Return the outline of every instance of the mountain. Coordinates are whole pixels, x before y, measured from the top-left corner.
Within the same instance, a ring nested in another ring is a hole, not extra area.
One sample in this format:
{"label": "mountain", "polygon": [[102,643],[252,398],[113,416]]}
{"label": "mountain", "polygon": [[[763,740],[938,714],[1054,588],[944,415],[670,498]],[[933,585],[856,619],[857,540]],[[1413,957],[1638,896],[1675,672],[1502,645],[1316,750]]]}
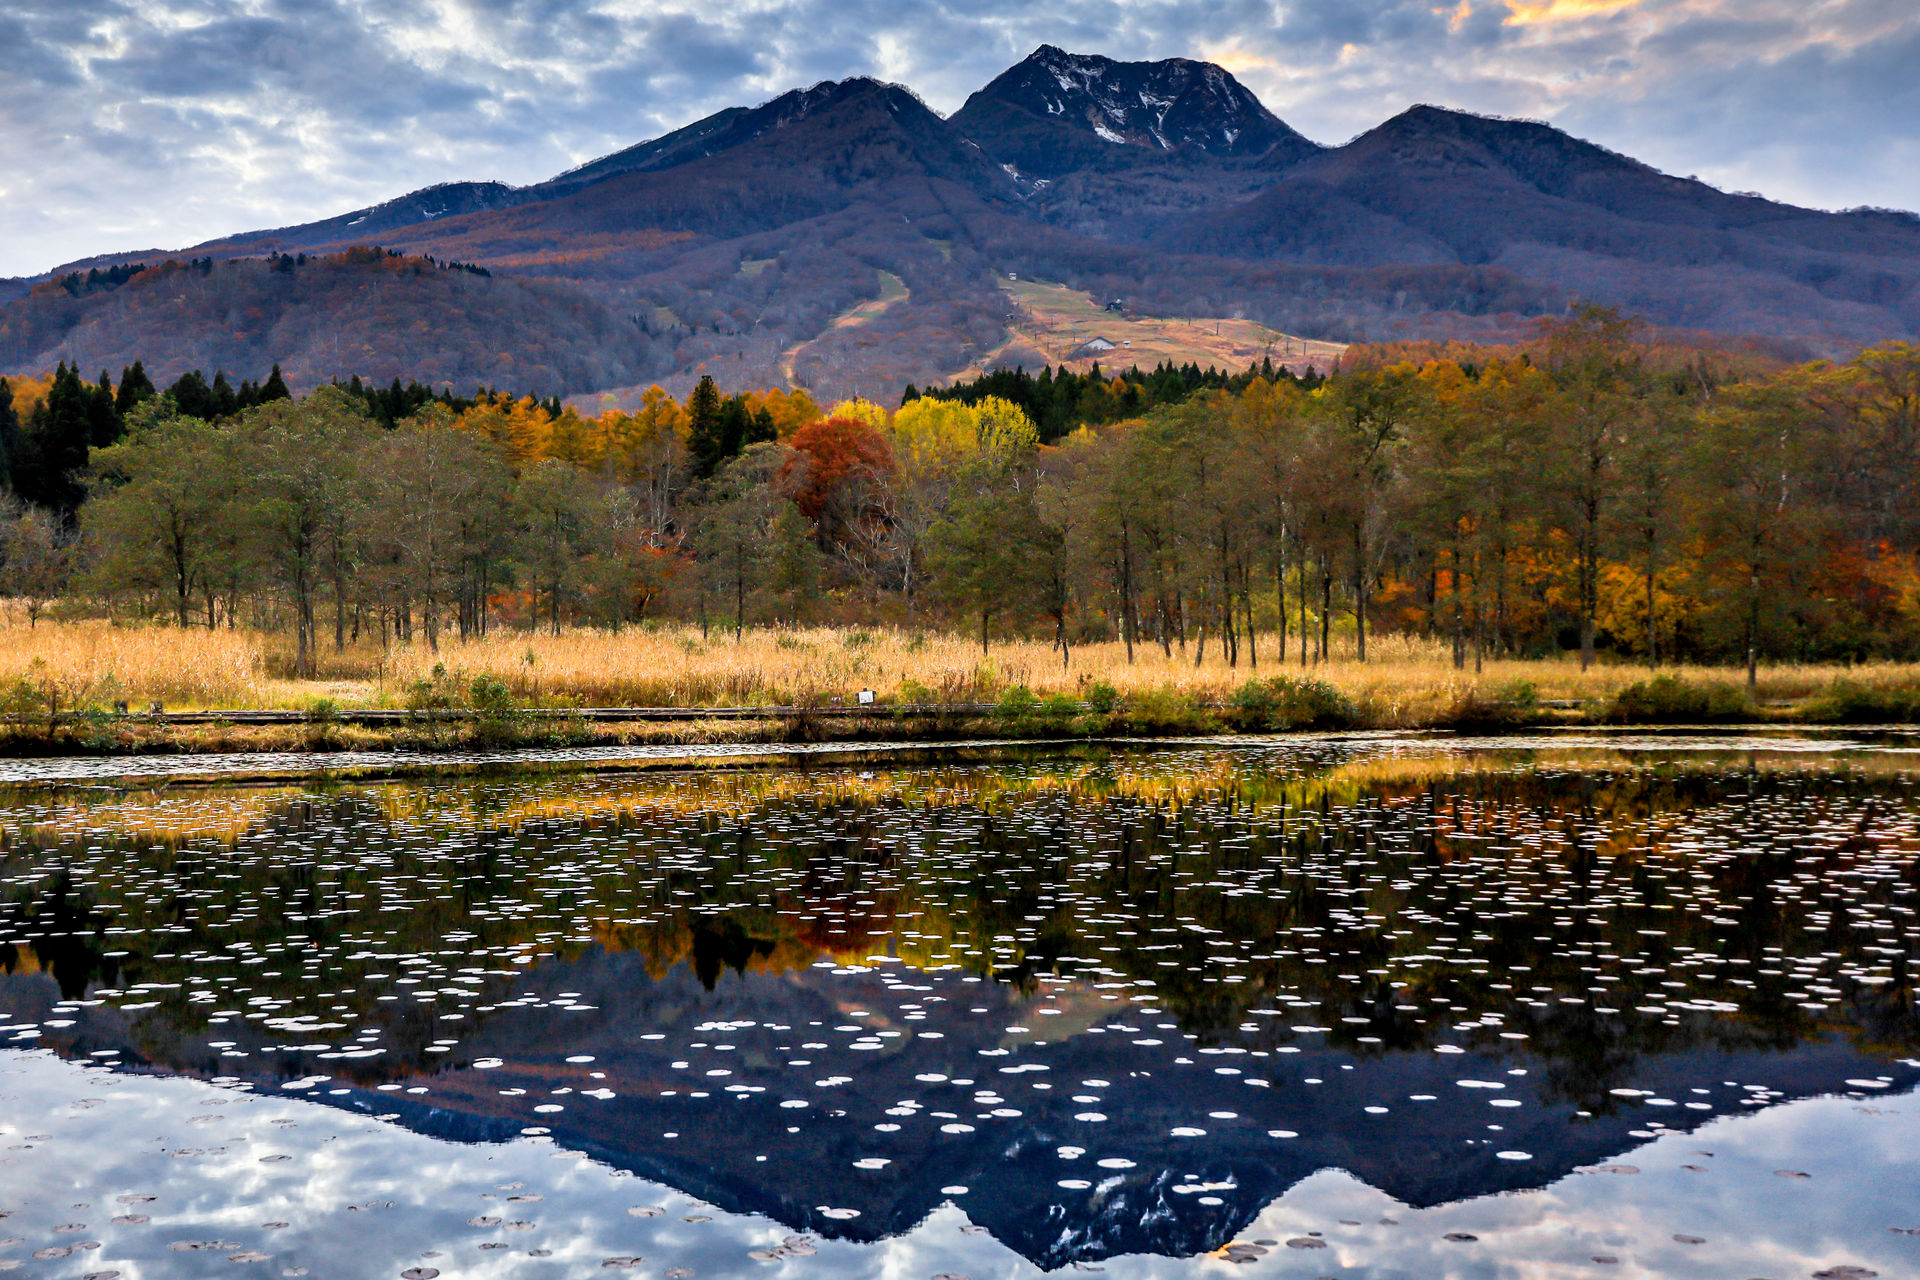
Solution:
{"label": "mountain", "polygon": [[485,275],[363,248],[307,258],[206,258],[151,267],[126,281],[70,291],[59,283],[44,283],[0,316],[0,343],[36,353],[38,364],[65,359],[89,370],[119,370],[139,359],[164,384],[190,369],[225,369],[249,377],[277,362],[294,385],[308,387],[351,372],[377,382],[415,379],[467,391],[481,384],[541,390],[628,384],[660,366],[651,339],[631,320],[576,290],[545,281]]}
{"label": "mountain", "polygon": [[1674,326],[1735,332],[1848,333],[1862,340],[1920,331],[1920,223],[1878,215],[1818,213],[1672,176],[1541,123],[1495,119],[1418,105],[1349,143],[1294,164],[1251,201],[1209,210],[1156,232],[1152,243],[1171,251],[1326,264],[1449,263],[1503,267]]}
{"label": "mountain", "polygon": [[[1323,148],[1285,125],[1224,69],[1199,61],[1125,62],[1043,46],[942,119],[907,89],[866,78],[826,82],[712,116],[526,187],[483,182],[445,184],[309,224],[237,234],[171,253],[105,255],[35,280],[0,282],[0,372],[37,372],[64,358],[91,369],[137,351],[157,374],[227,360],[237,376],[258,376],[276,358],[298,379],[417,370],[552,395],[620,390],[656,380],[679,392],[708,372],[729,386],[805,385],[822,397],[895,395],[904,382],[936,383],[1002,349],[1013,304],[1000,285],[1008,273],[1062,283],[1154,315],[1241,316],[1289,333],[1327,340],[1510,337],[1581,298],[1618,306],[1662,327],[1765,337],[1778,349],[1829,355],[1883,339],[1920,337],[1920,218],[1892,211],[1810,211],[1672,176],[1548,126],[1417,105],[1340,147]],[[360,272],[377,306],[299,272],[175,273],[168,306],[151,287],[97,287],[86,271],[177,258],[265,260],[292,252],[339,260],[326,279]],[[498,298],[512,325],[481,337],[485,311],[432,301],[453,289]],[[435,269],[396,271],[341,257],[371,243]],[[451,282],[434,264],[474,264],[493,274]]]}
{"label": "mountain", "polygon": [[[1650,1116],[1676,1135],[1765,1106],[1847,1091],[1850,1080],[1877,1079],[1894,1098],[1920,1084],[1920,1072],[1834,1034],[1797,1042],[1773,1029],[1692,1015],[1657,1047],[1633,1053],[1604,1015],[1562,1005],[1529,1027],[1535,1039],[1449,1055],[1408,1047],[1361,1053],[1285,1026],[1137,1037],[1142,1010],[1102,1004],[1094,991],[1051,991],[1040,999],[951,970],[762,972],[740,963],[700,976],[698,959],[655,974],[643,954],[587,948],[571,960],[549,959],[515,979],[518,998],[463,1020],[459,1048],[442,1059],[418,1051],[442,1024],[400,1005],[366,1020],[392,1047],[371,1057],[286,1046],[287,1032],[244,1021],[215,1031],[172,1008],[131,1014],[98,999],[70,1008],[49,972],[0,973],[0,1006],[10,1021],[46,1024],[36,1049],[129,1072],[231,1077],[276,1093],[297,1073],[331,1074],[338,1089],[304,1095],[316,1104],[389,1117],[413,1131],[460,1143],[512,1143],[536,1125],[556,1146],[738,1213],[835,1240],[877,1241],[912,1231],[963,1185],[968,1218],[1006,1246],[1048,1271],[1131,1255],[1185,1257],[1220,1248],[1316,1170],[1342,1169],[1401,1205],[1417,1209],[1548,1187],[1577,1170],[1626,1156],[1651,1138]],[[791,1061],[792,1043],[858,1008],[893,1042],[858,1061]],[[1499,1145],[1490,1144],[1486,1097],[1460,1082],[1500,1080]],[[1644,1097],[1692,1099],[1691,1106],[1653,1112],[1610,1091],[1631,1086]],[[919,1019],[888,1020],[907,974]],[[1041,1009],[1060,1015],[1042,1040],[1004,1029],[1044,1023]],[[1766,1082],[1766,1094],[1698,1086],[1723,1080]],[[575,1092],[558,1111],[535,1111],[564,1090]],[[1611,1048],[1571,1061],[1573,1045]],[[877,1154],[885,1173],[855,1172]],[[1524,1162],[1501,1158],[1501,1147],[1530,1153]],[[1007,1094],[984,1104],[975,1085]],[[1391,1100],[1391,1115],[1362,1110]]]}
{"label": "mountain", "polygon": [[1321,150],[1273,115],[1229,73],[1216,65],[1184,59],[1126,63],[1095,55],[1071,54],[1047,44],[972,95],[949,123],[1023,177],[1051,180],[1086,169],[1125,167],[1167,159],[1257,161],[1281,167]]}

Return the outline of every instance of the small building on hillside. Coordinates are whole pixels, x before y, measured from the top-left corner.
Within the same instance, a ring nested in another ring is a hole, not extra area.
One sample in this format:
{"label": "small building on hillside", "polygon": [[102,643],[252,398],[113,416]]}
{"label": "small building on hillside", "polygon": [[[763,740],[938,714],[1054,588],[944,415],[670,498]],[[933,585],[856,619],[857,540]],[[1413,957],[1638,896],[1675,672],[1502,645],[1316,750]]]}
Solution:
{"label": "small building on hillside", "polygon": [[1116,349],[1118,344],[1102,336],[1094,336],[1073,350],[1068,357],[1069,360],[1077,360],[1095,358]]}

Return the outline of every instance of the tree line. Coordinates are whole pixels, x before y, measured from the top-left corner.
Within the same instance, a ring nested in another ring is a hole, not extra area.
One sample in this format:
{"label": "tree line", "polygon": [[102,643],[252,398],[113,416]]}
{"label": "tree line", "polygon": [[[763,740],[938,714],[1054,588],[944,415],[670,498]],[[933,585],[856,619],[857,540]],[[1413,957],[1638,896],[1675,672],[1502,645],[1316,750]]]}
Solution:
{"label": "tree line", "polygon": [[[129,403],[118,438],[88,438],[81,462],[32,490],[10,469],[17,510],[5,542],[15,593],[43,603],[65,592],[184,626],[288,625],[309,673],[321,648],[367,638],[427,643],[505,625],[614,627],[678,618],[715,628],[831,622],[966,626],[988,648],[999,635],[1046,633],[1067,662],[1075,645],[1100,640],[1252,666],[1325,660],[1339,634],[1363,657],[1379,630],[1441,637],[1463,668],[1497,656],[1614,655],[1646,661],[1911,658],[1920,655],[1920,347],[1891,343],[1844,362],[1754,370],[1654,344],[1618,314],[1590,308],[1548,325],[1525,347],[1358,359],[1321,382],[1255,373],[1047,440],[1029,411],[1008,396],[913,397],[891,412],[864,400],[820,407],[803,390],[725,394],[707,378],[682,403],[654,387],[635,410],[597,415],[493,391],[382,415],[365,388],[334,386],[211,415],[189,413],[170,389]],[[104,390],[67,371],[60,414],[103,413]],[[55,396],[49,387],[31,409],[23,441]]]}

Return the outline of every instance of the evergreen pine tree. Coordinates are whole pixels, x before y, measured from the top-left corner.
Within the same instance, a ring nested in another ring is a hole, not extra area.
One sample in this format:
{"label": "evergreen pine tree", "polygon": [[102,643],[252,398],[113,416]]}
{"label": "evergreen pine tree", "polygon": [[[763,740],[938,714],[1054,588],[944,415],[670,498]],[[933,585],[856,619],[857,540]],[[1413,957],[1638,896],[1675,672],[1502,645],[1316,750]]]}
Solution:
{"label": "evergreen pine tree", "polygon": [[730,459],[739,455],[746,443],[750,424],[750,416],[746,406],[746,397],[742,394],[727,398],[723,401],[721,409],[721,422],[719,434],[722,448],[722,460]]}
{"label": "evergreen pine tree", "polygon": [[180,376],[167,390],[167,394],[173,401],[178,412],[186,416],[210,421],[215,415],[211,394],[203,375],[197,370],[192,370]]}
{"label": "evergreen pine tree", "polygon": [[687,401],[688,425],[688,447],[695,475],[703,479],[712,476],[726,456],[722,432],[722,399],[711,375],[704,375]]}
{"label": "evergreen pine tree", "polygon": [[115,410],[122,419],[137,405],[157,394],[155,386],[144,369],[143,362],[136,360],[132,365],[123,369],[118,389],[115,396]]}
{"label": "evergreen pine tree", "polygon": [[122,433],[122,420],[116,409],[116,394],[110,375],[103,369],[97,386],[87,388],[88,445],[100,449],[116,442]]}
{"label": "evergreen pine tree", "polygon": [[744,444],[771,443],[777,441],[778,437],[777,427],[769,410],[763,406],[753,412],[745,435]]}
{"label": "evergreen pine tree", "polygon": [[222,418],[232,417],[238,412],[240,407],[236,393],[225,377],[224,371],[217,371],[210,392],[215,417]]}
{"label": "evergreen pine tree", "polygon": [[270,374],[260,390],[259,398],[261,403],[268,403],[273,401],[292,398],[291,392],[282,374],[280,367],[276,362],[272,367]]}
{"label": "evergreen pine tree", "polygon": [[0,482],[10,488],[12,484],[13,467],[20,440],[20,425],[11,385],[6,378],[0,378]]}
{"label": "evergreen pine tree", "polygon": [[35,407],[21,436],[13,481],[16,492],[25,500],[50,509],[65,518],[70,517],[85,494],[77,475],[87,464],[93,392],[74,369],[60,363],[45,399]]}

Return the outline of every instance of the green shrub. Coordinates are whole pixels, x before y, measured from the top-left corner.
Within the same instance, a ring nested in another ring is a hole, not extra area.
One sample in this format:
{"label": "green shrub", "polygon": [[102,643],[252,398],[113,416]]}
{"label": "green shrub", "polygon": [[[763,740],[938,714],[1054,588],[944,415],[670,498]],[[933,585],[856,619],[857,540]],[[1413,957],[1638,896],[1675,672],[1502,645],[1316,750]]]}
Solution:
{"label": "green shrub", "polygon": [[1217,728],[1212,715],[1187,692],[1170,687],[1129,694],[1121,705],[1121,715],[1129,727],[1140,732],[1200,732]]}
{"label": "green shrub", "polygon": [[468,701],[474,713],[474,737],[481,742],[503,742],[515,738],[527,718],[511,687],[503,680],[495,676],[483,674],[473,678],[468,687]]}
{"label": "green shrub", "polygon": [[1104,716],[1112,715],[1120,703],[1120,694],[1112,684],[1105,680],[1095,680],[1085,688],[1085,702],[1093,713]]}
{"label": "green shrub", "polygon": [[1054,693],[1041,701],[1038,708],[1039,717],[1053,726],[1065,725],[1079,715],[1081,708],[1081,703],[1070,695],[1062,693]]}
{"label": "green shrub", "polygon": [[1497,687],[1489,693],[1483,693],[1477,686],[1468,688],[1445,713],[1442,723],[1458,727],[1503,727],[1536,723],[1543,716],[1537,687],[1524,679],[1513,679]]}
{"label": "green shrub", "polygon": [[1334,686],[1316,679],[1281,676],[1272,678],[1248,680],[1231,694],[1228,701],[1229,718],[1239,728],[1252,731],[1343,728],[1351,725],[1357,720],[1357,711],[1353,703]]}
{"label": "green shrub", "polygon": [[928,704],[938,701],[934,691],[923,683],[913,678],[909,677],[900,681],[895,694],[895,701],[904,704]]}
{"label": "green shrub", "polygon": [[1024,685],[1016,684],[1007,687],[1001,694],[994,708],[994,718],[1008,728],[1024,728],[1033,718],[1038,706],[1036,696]]}
{"label": "green shrub", "polygon": [[1843,677],[1837,678],[1800,708],[1798,718],[1809,721],[1831,723],[1909,723],[1920,717],[1920,690],[1876,687]]}
{"label": "green shrub", "polygon": [[1672,675],[1663,675],[1627,686],[1615,696],[1609,710],[1609,718],[1627,723],[1660,723],[1725,721],[1749,719],[1756,713],[1744,689],[1724,684],[1692,683]]}

